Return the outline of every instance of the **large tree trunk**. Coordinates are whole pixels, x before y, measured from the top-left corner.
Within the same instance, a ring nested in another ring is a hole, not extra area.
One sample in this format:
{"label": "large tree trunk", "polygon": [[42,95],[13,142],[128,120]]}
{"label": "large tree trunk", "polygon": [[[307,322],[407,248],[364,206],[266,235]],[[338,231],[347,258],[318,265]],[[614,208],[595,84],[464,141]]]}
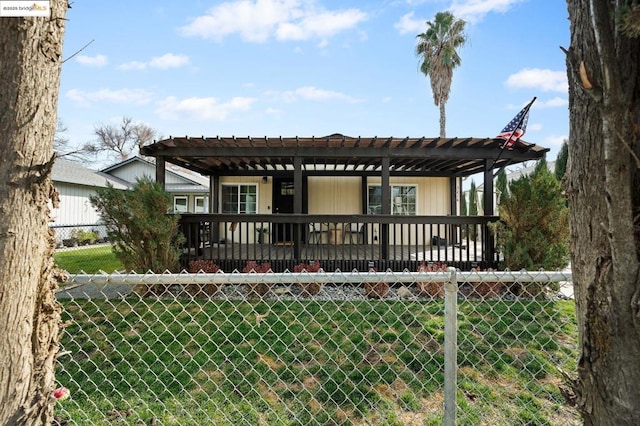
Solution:
{"label": "large tree trunk", "polygon": [[51,423],[53,398],[55,357],[58,349],[60,311],[54,297],[57,280],[52,258],[54,241],[48,227],[49,213],[47,202],[53,192],[50,174],[53,157],[53,148],[65,17],[67,0],[50,0],[51,18],[0,18],[0,333],[0,425],[42,425]]}
{"label": "large tree trunk", "polygon": [[640,40],[630,38],[621,33],[616,22],[625,13],[620,4],[638,3],[630,0],[615,2],[601,1],[567,0],[571,27],[571,46],[567,53],[570,118],[569,161],[566,183],[570,206],[572,261],[578,319],[580,354],[577,379],[573,387],[573,398],[587,425],[640,425],[640,319],[638,306],[639,282],[639,246],[637,225],[640,197],[638,152],[640,147],[640,78],[637,70],[640,65]]}

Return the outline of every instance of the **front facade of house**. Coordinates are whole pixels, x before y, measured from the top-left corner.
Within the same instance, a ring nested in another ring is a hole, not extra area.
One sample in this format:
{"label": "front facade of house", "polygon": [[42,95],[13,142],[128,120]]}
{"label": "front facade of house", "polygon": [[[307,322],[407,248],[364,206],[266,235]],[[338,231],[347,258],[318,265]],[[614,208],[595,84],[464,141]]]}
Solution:
{"label": "front facade of house", "polygon": [[325,269],[416,269],[421,262],[441,262],[466,268],[495,266],[497,255],[487,224],[498,219],[493,214],[493,197],[484,197],[484,216],[464,217],[459,216],[462,178],[481,172],[485,187],[493,188],[493,174],[507,165],[543,158],[547,150],[521,141],[513,150],[500,152],[501,141],[487,138],[356,138],[335,134],[319,138],[220,138],[174,138],[163,140],[142,148],[142,154],[156,158],[156,179],[169,188],[168,172],[172,163],[210,177],[209,214],[182,214],[181,223],[187,240],[183,262],[195,259],[212,259],[226,270],[241,269],[248,260],[271,263],[274,270],[290,269],[297,264],[319,260]]}

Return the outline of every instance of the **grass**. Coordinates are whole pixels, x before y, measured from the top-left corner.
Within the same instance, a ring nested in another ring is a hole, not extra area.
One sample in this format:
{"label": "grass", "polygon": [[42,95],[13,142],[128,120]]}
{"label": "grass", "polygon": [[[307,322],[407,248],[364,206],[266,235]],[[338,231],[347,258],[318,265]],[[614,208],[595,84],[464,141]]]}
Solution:
{"label": "grass", "polygon": [[108,273],[124,269],[122,263],[117,259],[110,246],[105,245],[63,251],[57,251],[54,255],[55,262],[60,268],[65,270],[71,274],[76,274],[83,271],[89,274],[93,274],[102,270]]}
{"label": "grass", "polygon": [[[57,406],[56,414],[78,425],[143,424],[190,425],[208,424],[225,425],[439,425],[443,423],[444,305],[440,300],[428,303],[380,301],[351,302],[239,301],[124,300],[62,301],[69,324],[62,338],[63,349],[72,355],[60,358],[57,381],[71,389],[72,399]],[[575,369],[576,329],[572,302],[459,302],[458,425],[512,425],[579,424],[575,413],[564,406],[558,387],[562,383],[556,365],[568,371]]]}

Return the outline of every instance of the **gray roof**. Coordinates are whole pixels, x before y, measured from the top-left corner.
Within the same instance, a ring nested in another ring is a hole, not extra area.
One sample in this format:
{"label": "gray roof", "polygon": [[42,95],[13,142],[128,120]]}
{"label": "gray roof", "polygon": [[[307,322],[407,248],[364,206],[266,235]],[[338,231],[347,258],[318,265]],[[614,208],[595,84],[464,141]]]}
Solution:
{"label": "gray roof", "polygon": [[165,184],[165,188],[167,192],[176,193],[200,193],[209,194],[209,188],[205,186],[201,185],[183,184]]}
{"label": "gray roof", "polygon": [[94,187],[106,187],[108,182],[112,184],[115,189],[127,189],[127,185],[107,174],[89,169],[76,162],[57,157],[52,169],[52,180],[55,182],[61,182]]}
{"label": "gray roof", "polygon": [[[173,174],[189,181],[198,186],[205,188],[204,192],[208,192],[209,178],[188,169],[173,164],[167,163],[166,166],[166,172]],[[130,163],[137,162],[147,165],[155,169],[155,158],[152,157],[148,158],[142,158],[138,156],[135,156],[109,166],[100,171],[109,174],[113,171]],[[190,184],[185,183],[184,186],[188,186]],[[199,188],[194,192],[200,192]]]}

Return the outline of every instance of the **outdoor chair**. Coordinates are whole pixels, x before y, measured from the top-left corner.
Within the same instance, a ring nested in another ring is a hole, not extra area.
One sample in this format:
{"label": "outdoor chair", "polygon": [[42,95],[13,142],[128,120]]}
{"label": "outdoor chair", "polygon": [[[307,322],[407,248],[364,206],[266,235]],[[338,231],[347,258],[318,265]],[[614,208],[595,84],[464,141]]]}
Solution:
{"label": "outdoor chair", "polygon": [[364,244],[365,223],[346,223],[343,228],[342,240],[343,244],[348,240],[350,244],[354,244],[354,240],[357,244]]}
{"label": "outdoor chair", "polygon": [[322,244],[323,238],[323,234],[328,234],[328,229],[323,229],[323,225],[320,223],[310,223],[309,226],[308,242],[316,244]]}

